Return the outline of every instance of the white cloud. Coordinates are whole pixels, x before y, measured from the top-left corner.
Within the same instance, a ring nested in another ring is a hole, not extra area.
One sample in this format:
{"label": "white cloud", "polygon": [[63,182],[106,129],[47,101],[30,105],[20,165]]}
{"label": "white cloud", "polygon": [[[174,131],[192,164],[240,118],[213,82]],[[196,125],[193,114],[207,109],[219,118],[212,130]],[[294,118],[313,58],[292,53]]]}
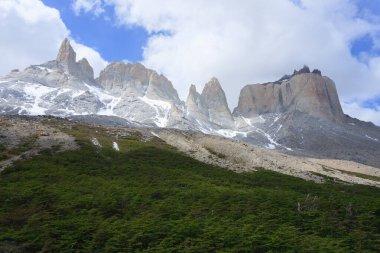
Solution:
{"label": "white cloud", "polygon": [[[59,13],[56,9],[45,6],[40,0],[0,0],[0,32],[1,36],[0,43],[0,54],[2,58],[0,62],[0,75],[8,74],[14,68],[22,69],[32,64],[38,64],[55,59],[61,42],[65,37],[69,37],[70,32],[61,19]],[[86,57],[93,66],[96,74],[106,65],[106,61],[104,61],[97,51],[86,46],[73,41],[73,45],[77,51],[79,57]]]}
{"label": "white cloud", "polygon": [[73,8],[76,15],[79,15],[81,11],[88,12],[92,12],[96,15],[100,15],[100,14],[104,13],[104,9],[102,7],[103,5],[102,0],[77,0],[73,2]]}
{"label": "white cloud", "polygon": [[370,121],[379,126],[380,126],[380,105],[376,108],[368,108],[362,107],[359,103],[355,102],[351,102],[353,103],[343,103],[343,108],[346,114],[350,115],[352,117],[360,119],[366,121]]}
{"label": "white cloud", "polygon": [[286,73],[290,73],[304,64],[320,69],[335,81],[342,101],[364,100],[380,93],[379,63],[369,55],[365,56],[366,61],[359,60],[351,55],[350,48],[354,40],[371,33],[374,38],[380,33],[380,22],[378,17],[366,10],[359,10],[354,0],[294,0],[290,1],[267,0],[263,1],[255,0],[159,0],[103,0],[104,4],[113,5],[120,23],[128,26],[135,25],[141,26],[151,33],[144,51],[144,64],[165,74],[174,84],[182,98],[186,97],[190,83],[195,83],[200,89],[211,76],[217,76],[225,90],[231,106],[236,106],[240,89],[246,84],[276,80]]}

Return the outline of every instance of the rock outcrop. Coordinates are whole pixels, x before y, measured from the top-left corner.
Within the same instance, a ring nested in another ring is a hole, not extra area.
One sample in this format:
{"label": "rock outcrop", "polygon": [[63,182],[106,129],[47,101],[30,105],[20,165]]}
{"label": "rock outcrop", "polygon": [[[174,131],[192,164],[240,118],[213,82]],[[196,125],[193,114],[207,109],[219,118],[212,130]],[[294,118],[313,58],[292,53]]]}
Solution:
{"label": "rock outcrop", "polygon": [[155,71],[147,68],[139,63],[132,64],[128,63],[114,62],[107,66],[96,80],[99,85],[107,92],[113,96],[120,98],[112,109],[115,114],[122,117],[147,124],[155,124],[162,127],[171,126],[177,124],[180,119],[183,115],[183,103],[179,98],[177,92],[170,81],[164,76],[159,74]]}
{"label": "rock outcrop", "polygon": [[195,120],[199,124],[201,123],[203,126],[211,124],[219,128],[234,128],[234,121],[231,113],[228,106],[225,94],[219,82],[216,78],[212,78],[209,82],[206,83],[203,90],[201,94],[197,93],[195,85],[191,85],[188,96],[186,102],[186,116],[189,118]]}
{"label": "rock outcrop", "polygon": [[70,41],[66,38],[61,44],[56,60],[57,63],[62,66],[64,70],[69,74],[79,78],[89,83],[94,84],[94,71],[89,63],[86,58],[82,58],[80,61],[76,62],[76,53],[71,46]]}
{"label": "rock outcrop", "polygon": [[225,94],[218,80],[214,77],[207,83],[206,83],[204,88],[202,92],[202,95],[209,110],[210,121],[221,126],[228,128],[234,128],[234,121],[230,110],[228,106]]}
{"label": "rock outcrop", "polygon": [[96,80],[104,89],[112,93],[118,94],[122,93],[127,92],[132,95],[143,96],[145,93],[149,84],[150,77],[153,72],[145,68],[142,64],[138,63],[134,64],[118,62],[114,62],[109,64],[105,69],[101,71],[99,76]]}
{"label": "rock outcrop", "polygon": [[146,96],[152,99],[161,99],[172,100],[177,103],[181,103],[177,93],[172,84],[165,76],[159,74],[155,71],[147,68],[140,63],[130,64],[132,63],[113,62],[106,67],[100,74],[96,81],[107,91],[114,94],[127,93],[134,96]]}
{"label": "rock outcrop", "polygon": [[94,82],[94,73],[93,69],[86,58],[82,58],[82,59],[78,61],[77,66],[78,67],[77,70],[78,70],[77,75],[83,79],[88,82]]}
{"label": "rock outcrop", "polygon": [[191,119],[196,120],[198,120],[202,122],[209,122],[210,119],[209,114],[209,109],[203,96],[196,91],[196,87],[195,85],[191,85],[188,96],[186,102],[186,116]]}
{"label": "rock outcrop", "polygon": [[70,41],[66,38],[61,44],[56,60],[59,64],[61,64],[68,73],[72,73],[77,71],[76,66],[77,68],[76,61],[76,54],[70,44]]}
{"label": "rock outcrop", "polygon": [[289,79],[285,79],[280,82],[272,83],[249,85],[245,86],[241,91],[238,106],[234,111],[234,115],[248,118],[268,113],[277,113],[302,112],[321,119],[338,122],[342,122],[344,117],[335,86],[334,82],[327,77],[321,76],[319,72],[313,73],[305,69],[301,69],[301,71],[296,71]]}

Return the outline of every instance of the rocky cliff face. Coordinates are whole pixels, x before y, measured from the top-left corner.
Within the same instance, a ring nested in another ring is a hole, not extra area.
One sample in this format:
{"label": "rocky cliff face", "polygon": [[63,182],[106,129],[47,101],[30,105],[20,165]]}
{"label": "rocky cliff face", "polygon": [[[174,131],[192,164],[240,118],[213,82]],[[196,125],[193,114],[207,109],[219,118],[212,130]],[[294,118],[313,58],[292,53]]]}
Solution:
{"label": "rocky cliff face", "polygon": [[94,84],[94,73],[92,68],[88,61],[84,58],[77,62],[76,61],[76,54],[71,45],[70,46],[70,42],[67,38],[62,42],[57,56],[56,61],[62,68],[65,72],[78,78],[84,81],[89,83]]}
{"label": "rocky cliff face", "polygon": [[303,71],[278,82],[262,84],[248,85],[241,90],[238,106],[234,111],[234,115],[249,118],[268,113],[277,113],[302,112],[322,119],[339,122],[343,122],[344,116],[334,83],[329,77],[324,77],[317,73],[311,73]]}
{"label": "rocky cliff face", "polygon": [[175,125],[181,117],[183,113],[183,104],[180,100],[176,91],[170,81],[165,77],[152,70],[145,68],[142,64],[138,63],[132,64],[128,63],[114,62],[107,66],[100,74],[99,78],[96,79],[97,83],[107,92],[113,96],[119,97],[118,101],[113,105],[112,110],[118,116],[147,124],[155,124],[160,127]]}
{"label": "rocky cliff face", "polygon": [[127,64],[120,62],[113,62],[107,66],[104,70],[102,70],[99,76],[96,80],[104,89],[112,93],[117,94],[128,92],[129,93],[138,96],[143,96],[147,89],[152,71],[146,69],[143,65],[138,63],[134,64]]}
{"label": "rocky cliff face", "polygon": [[210,122],[209,109],[203,96],[196,91],[196,86],[192,84],[189,90],[189,94],[186,101],[186,116],[191,119],[196,120],[198,120],[202,122]]}
{"label": "rocky cliff face", "polygon": [[64,70],[65,70],[69,73],[73,73],[77,71],[76,66],[77,68],[76,61],[76,54],[70,44],[70,42],[67,38],[62,42],[57,56],[56,61],[63,66]]}
{"label": "rocky cliff face", "polygon": [[205,84],[204,88],[201,94],[197,93],[195,85],[191,85],[186,103],[187,117],[194,120],[199,124],[206,126],[211,124],[218,128],[234,128],[234,121],[231,113],[228,106],[225,94],[219,82],[216,78],[212,78],[209,82]]}
{"label": "rocky cliff face", "polygon": [[223,126],[227,128],[234,128],[234,121],[230,110],[228,106],[225,94],[219,82],[216,78],[212,78],[208,83],[206,83],[204,88],[202,92],[202,96],[204,97],[205,102],[209,109],[210,121],[216,124]]}

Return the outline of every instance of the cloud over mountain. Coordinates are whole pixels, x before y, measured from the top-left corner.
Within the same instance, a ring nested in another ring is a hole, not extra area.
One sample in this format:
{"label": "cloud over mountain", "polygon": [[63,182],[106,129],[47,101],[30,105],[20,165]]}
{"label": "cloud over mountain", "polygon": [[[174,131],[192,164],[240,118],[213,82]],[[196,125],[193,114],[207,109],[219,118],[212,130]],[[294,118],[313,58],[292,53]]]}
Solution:
{"label": "cloud over mountain", "polygon": [[[146,65],[162,72],[174,83],[183,98],[190,83],[203,84],[212,76],[217,76],[225,89],[231,106],[236,106],[239,88],[248,83],[263,82],[277,79],[285,73],[290,73],[295,68],[307,64],[312,67],[320,68],[324,73],[336,81],[337,87],[343,101],[347,103],[364,101],[380,93],[380,59],[379,55],[364,54],[360,57],[351,53],[352,46],[357,40],[370,35],[374,48],[379,40],[380,25],[379,17],[356,1],[344,0],[314,1],[310,0],[290,1],[248,1],[214,0],[206,1],[196,0],[192,1],[170,0],[155,1],[151,0],[133,0],[129,1],[115,0],[80,0],[83,11],[96,11],[102,6],[99,4],[114,6],[119,23],[130,27],[134,25],[141,26],[151,33],[144,51],[144,61]],[[77,3],[76,8],[82,8]]]}
{"label": "cloud over mountain", "polygon": [[[19,68],[22,69],[31,64],[40,63],[54,58],[61,42],[64,38],[70,36],[70,31],[63,22],[61,18],[58,10],[46,6],[39,0],[2,0],[0,3],[0,32],[1,36],[0,45],[0,55],[3,57],[0,65],[0,75],[9,73],[11,69]],[[73,45],[78,54],[78,59],[86,57],[94,68],[97,74],[107,63],[96,50],[79,43],[74,42]]]}
{"label": "cloud over mountain", "polygon": [[[344,0],[314,1],[310,0],[268,1],[246,1],[216,0],[202,1],[164,0],[160,1],[148,0],[72,0],[72,11],[79,15],[90,12],[97,16],[103,15],[105,8],[113,8],[118,25],[124,25],[130,28],[137,26],[142,27],[149,32],[149,38],[143,53],[144,64],[166,75],[178,90],[182,100],[186,96],[189,85],[194,82],[199,88],[213,76],[217,76],[225,90],[230,107],[236,106],[239,91],[245,84],[272,81],[306,64],[313,68],[318,68],[336,82],[345,112],[355,113],[355,117],[380,122],[378,106],[362,107],[363,102],[380,96],[380,58],[378,53],[380,37],[380,17],[358,1]],[[58,10],[48,7],[40,0],[2,0],[0,4],[0,30],[2,37],[0,44],[0,52],[4,60],[0,65],[0,74],[5,74],[14,68],[23,68],[30,64],[41,62],[53,58],[61,40],[70,35],[70,29],[63,23]],[[95,76],[107,63],[96,50],[73,41],[73,46],[80,57],[86,57],[94,68]],[[353,53],[354,44],[364,38],[370,38],[369,48]],[[372,115],[364,117],[360,115]]]}

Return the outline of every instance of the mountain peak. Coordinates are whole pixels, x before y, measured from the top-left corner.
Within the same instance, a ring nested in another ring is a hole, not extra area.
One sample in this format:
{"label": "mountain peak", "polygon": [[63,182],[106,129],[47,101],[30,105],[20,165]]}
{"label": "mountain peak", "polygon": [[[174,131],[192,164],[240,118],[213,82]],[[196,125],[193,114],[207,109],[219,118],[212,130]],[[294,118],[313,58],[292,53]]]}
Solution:
{"label": "mountain peak", "polygon": [[218,100],[224,104],[226,104],[226,98],[225,93],[219,82],[217,78],[213,77],[210,81],[206,83],[202,91],[202,96],[204,96],[206,100]]}
{"label": "mountain peak", "polygon": [[344,116],[334,82],[329,78],[321,76],[320,71],[316,70],[311,73],[308,67],[304,67],[291,76],[287,76],[287,78],[282,78],[283,80],[271,83],[248,85],[241,90],[239,100],[238,107],[234,109],[234,114],[246,117],[251,117],[269,113],[291,113],[296,111],[308,114],[317,118],[339,122],[343,121]]}
{"label": "mountain peak", "polygon": [[219,81],[216,77],[212,77],[205,85],[204,90],[206,89],[206,90],[212,87],[215,89],[222,89],[221,85],[220,85]]}
{"label": "mountain peak", "polygon": [[233,125],[233,121],[231,113],[227,103],[226,95],[217,78],[213,77],[210,81],[206,83],[202,92],[202,96],[204,99],[209,109],[211,121],[220,125],[232,127]]}
{"label": "mountain peak", "polygon": [[196,88],[197,87],[193,84],[192,83],[189,89],[189,94],[194,93],[198,92],[197,91]]}
{"label": "mountain peak", "polygon": [[224,91],[223,90],[217,78],[213,77],[205,85],[202,91],[202,95],[206,97],[211,96],[215,96],[215,95],[223,97],[223,96],[225,97]]}
{"label": "mountain peak", "polygon": [[66,37],[61,44],[56,60],[57,60],[57,62],[64,66],[66,69],[67,70],[71,70],[75,67],[76,59],[76,54],[71,45],[70,42]]}
{"label": "mountain peak", "polygon": [[88,80],[93,80],[94,78],[94,73],[93,69],[86,58],[81,58],[83,59],[79,60],[77,64],[79,69],[78,70],[79,73]]}
{"label": "mountain peak", "polygon": [[310,73],[310,70],[308,66],[306,65],[304,65],[301,69],[297,71],[298,70],[294,70],[293,76],[298,74],[309,73]]}

